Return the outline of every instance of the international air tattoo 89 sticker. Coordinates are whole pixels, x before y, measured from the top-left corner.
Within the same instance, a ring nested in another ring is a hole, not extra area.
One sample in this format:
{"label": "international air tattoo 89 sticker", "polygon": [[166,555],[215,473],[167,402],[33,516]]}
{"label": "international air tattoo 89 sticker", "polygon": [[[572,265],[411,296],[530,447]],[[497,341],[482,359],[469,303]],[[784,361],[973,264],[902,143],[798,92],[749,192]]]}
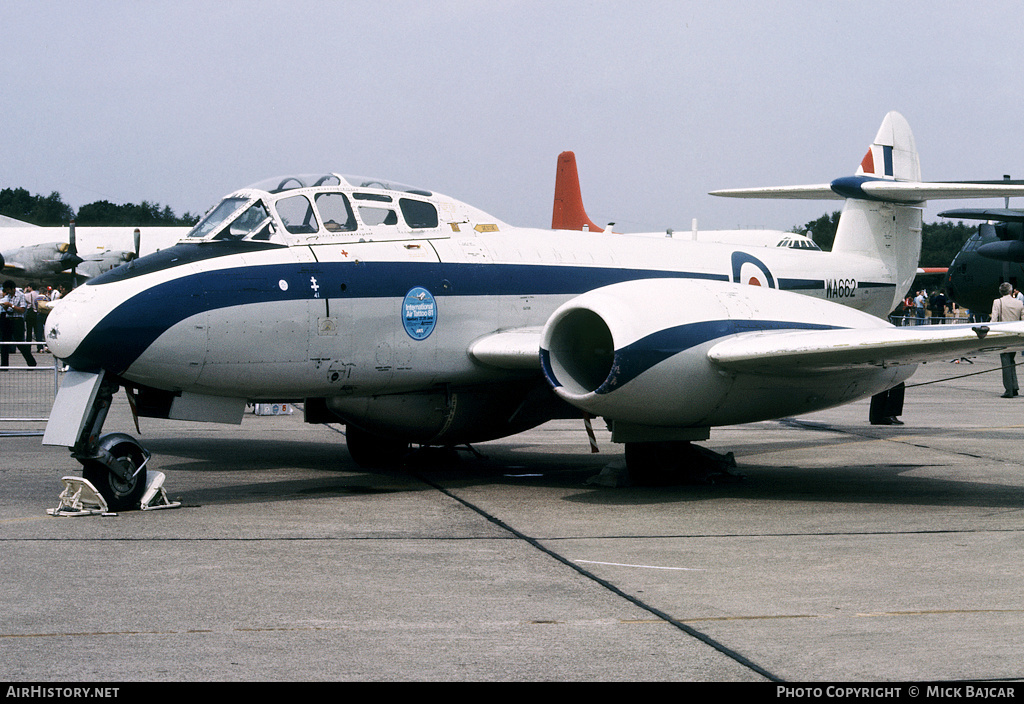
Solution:
{"label": "international air tattoo 89 sticker", "polygon": [[435,299],[429,291],[422,287],[415,287],[407,293],[403,302],[403,324],[408,335],[415,340],[422,340],[427,338],[435,327],[437,316]]}

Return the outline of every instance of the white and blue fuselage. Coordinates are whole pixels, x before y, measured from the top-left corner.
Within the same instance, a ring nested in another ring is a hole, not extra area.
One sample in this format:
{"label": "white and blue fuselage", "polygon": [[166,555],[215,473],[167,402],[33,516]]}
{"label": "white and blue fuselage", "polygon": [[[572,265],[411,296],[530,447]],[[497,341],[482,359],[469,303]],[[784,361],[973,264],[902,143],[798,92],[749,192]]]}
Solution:
{"label": "white and blue fuselage", "polygon": [[[793,291],[883,316],[892,308],[897,285],[876,259],[796,249],[695,243],[685,238],[516,228],[448,197],[399,187],[355,186],[342,176],[329,179],[335,185],[305,186],[309,178],[290,179],[291,188],[274,193],[253,187],[229,196],[220,223],[202,222],[181,244],[138,260],[93,280],[62,302],[48,324],[51,349],[77,370],[103,369],[133,383],[168,390],[255,400],[406,393],[442,384],[469,385],[507,380],[508,372],[479,364],[467,352],[474,340],[502,329],[542,326],[561,303],[593,289],[638,278],[750,284]],[[678,309],[694,305],[689,299],[649,300],[651,309]],[[328,202],[346,215],[345,230],[316,206]],[[260,212],[252,226],[232,235],[233,226],[255,208]],[[301,210],[301,227],[288,217]]]}

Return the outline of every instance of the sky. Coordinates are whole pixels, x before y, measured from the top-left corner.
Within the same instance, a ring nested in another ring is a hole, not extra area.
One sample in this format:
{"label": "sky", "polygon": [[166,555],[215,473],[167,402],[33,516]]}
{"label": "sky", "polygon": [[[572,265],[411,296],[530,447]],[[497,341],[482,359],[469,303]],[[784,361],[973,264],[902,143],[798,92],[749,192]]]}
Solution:
{"label": "sky", "polygon": [[[862,0],[856,2],[631,0],[624,2],[571,0],[167,0],[3,0],[0,4],[0,188],[20,187],[45,196],[56,190],[72,208],[101,199],[119,203],[154,202],[199,215],[236,188],[282,174],[324,172],[373,176],[444,193],[518,226],[550,227],[556,158],[565,149],[576,153],[587,214],[598,223],[615,221],[617,231],[688,230],[695,217],[701,229],[760,228],[788,230],[839,208],[839,202],[732,200],[707,195],[715,189],[820,183],[853,174],[888,110],[901,111],[914,131],[925,180],[1024,178],[1024,145],[1020,137],[1024,98],[1024,44],[1018,40],[1024,4],[1014,1]],[[1002,206],[1001,198],[975,202],[933,201],[925,210],[926,222],[948,207]]]}

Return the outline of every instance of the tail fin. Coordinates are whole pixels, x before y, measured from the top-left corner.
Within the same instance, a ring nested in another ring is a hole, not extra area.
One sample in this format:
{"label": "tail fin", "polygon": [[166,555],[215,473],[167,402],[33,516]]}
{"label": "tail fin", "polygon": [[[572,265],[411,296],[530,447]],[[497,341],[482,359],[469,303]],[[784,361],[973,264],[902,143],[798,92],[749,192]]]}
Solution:
{"label": "tail fin", "polygon": [[711,193],[720,196],[753,198],[845,199],[832,251],[858,255],[878,260],[885,269],[884,278],[896,285],[891,304],[882,315],[892,310],[912,284],[917,269],[921,246],[922,204],[936,192],[937,185],[920,183],[920,164],[913,135],[905,118],[895,111],[886,115],[855,176],[840,178],[826,184],[761,188],[731,189]]}
{"label": "tail fin", "polygon": [[865,176],[905,181],[920,181],[921,176],[919,159],[913,135],[905,118],[897,112],[890,112],[885,117],[874,140],[856,172],[856,176]]}
{"label": "tail fin", "polygon": [[559,154],[557,166],[552,221],[551,229],[570,230],[579,230],[588,229],[592,231],[600,231],[604,229],[591,221],[584,210],[574,152],[566,151]]}
{"label": "tail fin", "polygon": [[[922,225],[922,203],[902,203],[889,201],[848,198],[845,202],[838,225],[832,251],[866,256],[880,261],[887,271],[889,279],[896,284],[889,310],[893,309],[912,284],[917,271],[920,256]],[[894,181],[921,182],[920,164],[913,134],[905,118],[897,112],[891,112],[886,115],[878,132],[861,163],[855,178],[873,178]]]}

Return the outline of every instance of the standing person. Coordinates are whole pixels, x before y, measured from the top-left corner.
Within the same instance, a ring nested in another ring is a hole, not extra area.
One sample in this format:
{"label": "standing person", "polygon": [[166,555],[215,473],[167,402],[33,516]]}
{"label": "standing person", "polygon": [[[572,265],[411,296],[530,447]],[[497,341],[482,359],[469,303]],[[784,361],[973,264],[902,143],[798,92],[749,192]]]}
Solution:
{"label": "standing person", "polygon": [[945,318],[945,311],[947,300],[941,289],[933,293],[929,300],[929,306],[931,310],[931,324],[941,324]]}
{"label": "standing person", "polygon": [[869,422],[873,425],[904,425],[903,421],[899,420],[898,416],[902,415],[905,395],[905,383],[900,383],[896,387],[872,396],[869,409]]}
{"label": "standing person", "polygon": [[50,290],[45,287],[37,291],[36,308],[37,313],[34,333],[37,344],[36,353],[48,352],[45,339],[45,323],[48,316],[50,303]]}
{"label": "standing person", "polygon": [[926,297],[925,290],[919,290],[914,300],[915,314],[917,319],[916,324],[920,325],[924,324]]}
{"label": "standing person", "polygon": [[[37,305],[40,295],[30,284],[26,284],[22,289],[27,305],[24,316],[25,324],[25,341],[30,342],[34,339],[37,343],[41,343],[41,336],[37,335],[38,311]],[[37,344],[37,352],[42,351]]]}
{"label": "standing person", "polygon": [[[1005,282],[999,285],[999,293],[1001,297],[994,301],[991,316],[991,322],[1020,321],[1024,315],[1024,303],[1022,303],[1013,296],[1013,286]],[[1002,370],[1002,379],[1005,391],[1002,398],[1011,398],[1019,395],[1019,389],[1016,371],[1015,358],[1016,352],[1005,352],[1000,354]]]}
{"label": "standing person", "polygon": [[[25,313],[27,306],[24,294],[16,288],[15,282],[11,280],[3,281],[2,287],[3,297],[0,297],[0,339],[4,342],[25,342]],[[30,345],[17,345],[28,366],[32,367],[36,366],[36,361],[31,353]],[[0,345],[0,367],[7,367],[9,363],[9,345]]]}

